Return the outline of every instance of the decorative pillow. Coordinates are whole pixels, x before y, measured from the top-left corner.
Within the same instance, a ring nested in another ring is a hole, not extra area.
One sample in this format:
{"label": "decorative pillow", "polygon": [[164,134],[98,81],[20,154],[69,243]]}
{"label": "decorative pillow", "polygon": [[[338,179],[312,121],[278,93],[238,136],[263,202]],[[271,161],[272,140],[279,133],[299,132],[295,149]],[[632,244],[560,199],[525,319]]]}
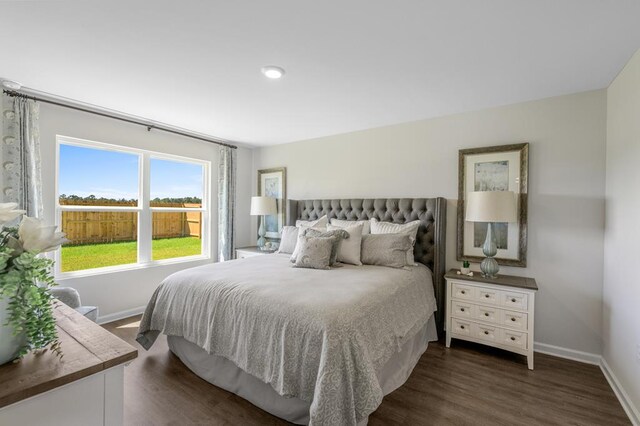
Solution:
{"label": "decorative pillow", "polygon": [[352,226],[355,224],[363,224],[363,229],[362,233],[363,235],[371,233],[371,226],[369,220],[364,220],[352,221],[336,219],[331,219],[330,224],[337,227],[344,228]]}
{"label": "decorative pillow", "polygon": [[297,227],[291,226],[285,226],[282,228],[281,239],[280,244],[277,253],[281,253],[290,254],[294,252],[297,242],[299,230]]}
{"label": "decorative pillow", "polygon": [[[309,237],[335,237],[335,240],[332,249],[331,257],[330,262],[330,266],[333,266],[336,262],[339,250],[342,240],[349,237],[349,233],[343,229],[339,229],[330,231],[322,231],[312,228],[306,228],[301,231],[301,235]],[[298,253],[294,250],[291,259],[292,263],[296,261]]]}
{"label": "decorative pillow", "polygon": [[314,221],[296,220],[296,227],[312,228],[321,230],[325,231],[328,224],[328,219],[326,215],[325,215],[320,218]]}
{"label": "decorative pillow", "polygon": [[411,248],[408,249],[406,254],[407,258],[407,265],[415,265],[415,260],[413,250],[417,236],[417,232],[421,222],[418,220],[403,224],[399,224],[388,222],[381,222],[374,218],[370,219],[371,225],[371,234],[404,234],[409,235],[411,242]]}
{"label": "decorative pillow", "polygon": [[406,253],[412,246],[409,235],[403,234],[399,234],[370,234],[362,236],[362,244],[361,255],[363,264],[385,266],[397,268],[401,268],[407,265],[407,260]]}
{"label": "decorative pillow", "polygon": [[330,261],[333,244],[336,237],[309,237],[301,235],[298,241],[298,255],[295,262],[294,267],[302,268],[321,269],[330,269]]}
{"label": "decorative pillow", "polygon": [[362,265],[361,258],[361,248],[364,223],[357,223],[351,226],[342,228],[337,226],[331,225],[327,226],[329,231],[340,229],[344,230],[349,234],[348,238],[341,241],[338,251],[337,259],[339,262],[351,264],[359,266]]}

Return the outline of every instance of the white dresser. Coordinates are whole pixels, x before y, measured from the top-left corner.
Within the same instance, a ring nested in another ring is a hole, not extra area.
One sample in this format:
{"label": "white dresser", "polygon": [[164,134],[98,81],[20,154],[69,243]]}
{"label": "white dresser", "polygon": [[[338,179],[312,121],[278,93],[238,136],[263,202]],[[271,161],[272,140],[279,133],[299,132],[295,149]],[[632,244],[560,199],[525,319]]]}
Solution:
{"label": "white dresser", "polygon": [[486,279],[476,272],[474,277],[458,275],[456,270],[451,270],[445,276],[447,284],[446,299],[446,347],[450,347],[452,338],[466,340],[499,348],[527,356],[528,369],[533,369],[534,318],[535,294],[538,289],[535,280],[531,278],[501,275],[494,279]]}

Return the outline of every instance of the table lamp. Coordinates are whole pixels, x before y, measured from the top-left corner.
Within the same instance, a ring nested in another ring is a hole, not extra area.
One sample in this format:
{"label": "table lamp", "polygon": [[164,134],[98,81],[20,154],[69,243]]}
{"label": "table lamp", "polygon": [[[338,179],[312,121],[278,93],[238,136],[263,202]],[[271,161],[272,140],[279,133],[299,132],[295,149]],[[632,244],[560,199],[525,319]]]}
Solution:
{"label": "table lamp", "polygon": [[494,278],[498,275],[499,267],[498,262],[493,258],[497,253],[497,246],[493,228],[495,223],[512,222],[516,222],[517,218],[517,211],[516,194],[511,191],[479,191],[475,192],[468,192],[465,201],[466,205],[465,220],[472,222],[484,222],[488,223],[487,228],[486,238],[482,248],[485,257],[480,266],[483,276],[487,278]]}
{"label": "table lamp", "polygon": [[250,214],[254,216],[261,216],[258,233],[259,237],[257,244],[260,249],[263,249],[265,245],[265,215],[273,215],[277,214],[277,204],[275,198],[262,196],[253,196],[251,199],[251,205]]}

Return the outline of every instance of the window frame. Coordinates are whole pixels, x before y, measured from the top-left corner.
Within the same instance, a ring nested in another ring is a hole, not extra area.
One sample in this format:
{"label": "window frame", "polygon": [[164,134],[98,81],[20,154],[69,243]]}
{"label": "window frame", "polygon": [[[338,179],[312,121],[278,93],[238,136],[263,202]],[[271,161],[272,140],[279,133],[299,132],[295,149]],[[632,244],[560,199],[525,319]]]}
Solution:
{"label": "window frame", "polygon": [[[62,249],[56,250],[54,273],[56,279],[61,279],[104,274],[171,264],[211,259],[211,222],[210,177],[211,161],[113,144],[57,135],[56,140],[55,187],[55,224],[62,229],[62,211],[131,212],[137,213],[137,262],[133,263],[65,272],[61,272]],[[61,205],[59,201],[60,145],[69,145],[93,149],[138,155],[138,206],[86,206]],[[203,184],[202,207],[195,208],[152,207],[150,198],[151,188],[151,158],[199,165],[203,167]],[[201,254],[158,260],[152,260],[152,220],[154,212],[201,212]]]}

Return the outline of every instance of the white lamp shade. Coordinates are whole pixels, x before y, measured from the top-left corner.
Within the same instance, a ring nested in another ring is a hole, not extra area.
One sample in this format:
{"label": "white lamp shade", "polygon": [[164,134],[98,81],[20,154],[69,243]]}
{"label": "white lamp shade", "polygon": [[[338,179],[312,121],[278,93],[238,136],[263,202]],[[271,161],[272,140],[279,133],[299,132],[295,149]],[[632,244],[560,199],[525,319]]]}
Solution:
{"label": "white lamp shade", "polygon": [[253,196],[251,199],[251,204],[250,215],[273,215],[277,213],[277,208],[276,199],[271,197],[257,196]]}
{"label": "white lamp shade", "polygon": [[477,192],[468,192],[466,198],[466,209],[465,220],[472,222],[516,222],[517,218],[517,209],[516,194],[511,191],[479,191]]}

